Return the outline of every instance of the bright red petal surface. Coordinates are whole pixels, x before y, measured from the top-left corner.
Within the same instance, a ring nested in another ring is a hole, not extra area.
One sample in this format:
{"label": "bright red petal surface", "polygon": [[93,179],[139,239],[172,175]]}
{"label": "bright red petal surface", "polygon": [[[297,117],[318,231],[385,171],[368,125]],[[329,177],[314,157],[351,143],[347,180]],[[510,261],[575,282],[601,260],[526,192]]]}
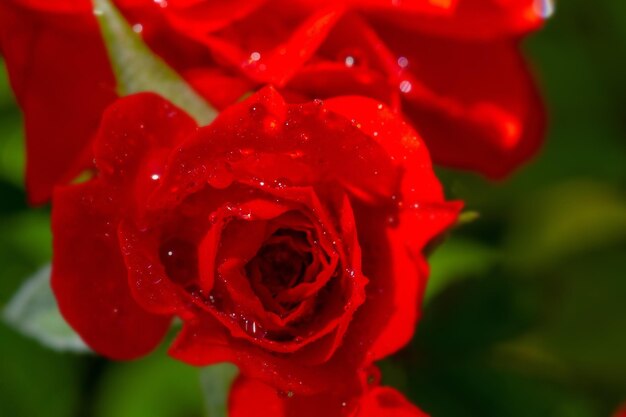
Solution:
{"label": "bright red petal surface", "polygon": [[429,417],[412,404],[400,393],[393,388],[385,387],[375,387],[359,398],[343,398],[335,392],[328,392],[320,395],[308,396],[290,395],[278,391],[272,387],[252,379],[240,376],[235,381],[231,390],[229,401],[229,417],[317,417],[321,416],[332,417]]}
{"label": "bright red petal surface", "polygon": [[381,30],[386,42],[395,53],[407,59],[407,71],[399,77],[398,86],[403,97],[403,111],[423,136],[436,163],[448,166],[478,171],[492,178],[499,178],[505,175],[532,156],[542,143],[545,130],[545,110],[535,84],[519,50],[518,39],[512,39],[478,42],[431,37],[424,35],[407,42],[408,33],[395,30],[385,31]]}
{"label": "bright red petal surface", "polygon": [[114,359],[131,359],[144,355],[155,347],[165,334],[170,324],[170,317],[152,315],[139,306],[131,295],[127,277],[127,271],[120,252],[116,228],[117,219],[120,214],[119,202],[109,188],[96,180],[81,184],[57,189],[55,193],[55,203],[52,216],[52,227],[54,235],[54,249],[52,279],[52,286],[62,313],[68,322],[95,351]]}
{"label": "bright red petal surface", "polygon": [[[6,61],[12,86],[24,114],[25,130],[27,142],[27,187],[31,203],[44,203],[51,195],[52,189],[56,184],[69,182],[90,164],[90,150],[88,145],[98,125],[102,111],[116,97],[114,80],[94,17],[91,13],[76,14],[42,13],[21,8],[9,1],[0,3],[0,49]],[[82,10],[84,2],[61,2],[64,5],[75,5]],[[24,2],[43,6],[43,1]]]}

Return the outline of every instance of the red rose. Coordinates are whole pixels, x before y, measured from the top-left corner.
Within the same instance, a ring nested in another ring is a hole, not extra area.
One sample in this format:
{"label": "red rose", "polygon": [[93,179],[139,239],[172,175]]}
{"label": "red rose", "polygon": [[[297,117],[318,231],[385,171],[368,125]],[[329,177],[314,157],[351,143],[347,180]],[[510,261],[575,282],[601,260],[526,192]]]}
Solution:
{"label": "red rose", "polygon": [[186,114],[152,93],[123,98],[106,111],[93,148],[98,175],[88,182],[56,189],[52,217],[54,248],[52,283],[62,314],[94,350],[115,359],[129,359],[148,353],[162,338],[174,315],[185,323],[171,350],[172,355],[196,366],[231,360],[249,377],[261,379],[287,392],[310,393],[335,387],[356,387],[356,371],[397,350],[412,337],[426,278],[426,267],[421,251],[425,244],[455,221],[460,204],[444,202],[440,186],[434,176],[425,147],[414,131],[392,112],[372,99],[349,97],[289,106],[274,89],[266,89],[225,111],[210,126],[198,128]]}
{"label": "red rose", "polygon": [[[356,93],[376,98],[403,112],[421,132],[437,164],[479,171],[492,178],[502,177],[529,158],[539,147],[545,129],[543,106],[519,49],[520,39],[541,25],[549,3],[535,0],[479,0],[415,1],[369,0],[243,0],[224,2],[193,0],[114,0],[117,5],[152,48],[191,83],[210,102],[219,109],[234,102],[247,92],[269,83],[278,87],[291,102]],[[65,182],[84,167],[84,152],[104,104],[112,101],[113,82],[109,69],[103,63],[107,57],[96,32],[97,27],[86,0],[47,2],[40,0],[10,0],[0,11],[0,41],[8,62],[13,84],[25,112],[29,150],[29,186],[31,198],[37,202],[45,200],[53,182]],[[76,22],[83,22],[80,29],[74,27]],[[68,133],[75,122],[78,126]]]}

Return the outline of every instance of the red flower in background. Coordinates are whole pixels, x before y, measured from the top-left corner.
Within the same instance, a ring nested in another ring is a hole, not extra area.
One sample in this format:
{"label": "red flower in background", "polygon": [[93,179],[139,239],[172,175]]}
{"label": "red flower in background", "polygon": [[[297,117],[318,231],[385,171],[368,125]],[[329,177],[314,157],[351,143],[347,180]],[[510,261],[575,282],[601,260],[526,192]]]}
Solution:
{"label": "red flower in background", "polygon": [[399,117],[373,99],[342,97],[321,102],[287,105],[274,89],[265,89],[244,102],[227,109],[210,125],[199,129],[187,115],[154,94],[141,94],[122,99],[107,110],[93,147],[98,176],[85,183],[58,188],[55,192],[52,219],[54,246],[52,283],[62,314],[94,350],[115,359],[130,359],[147,353],[162,339],[174,315],[185,323],[171,350],[172,355],[195,366],[230,360],[248,377],[262,380],[286,392],[305,393],[333,390],[348,397],[360,391],[357,371],[404,346],[412,337],[427,274],[422,252],[424,245],[456,220],[459,204],[445,203],[423,143]]}
{"label": "red flower in background", "polygon": [[[544,129],[544,108],[519,50],[519,40],[542,24],[541,0],[387,0],[318,1],[298,0],[243,0],[224,2],[193,0],[115,0],[117,4],[147,43],[214,105],[221,108],[239,99],[244,93],[269,83],[278,87],[291,102],[353,93],[373,97],[404,113],[423,136],[437,164],[474,170],[494,178],[504,176],[531,156],[540,145]],[[8,64],[13,86],[25,113],[28,142],[28,185],[32,201],[45,201],[55,183],[66,182],[81,171],[90,159],[88,145],[103,107],[113,100],[114,80],[106,63],[106,56],[88,0],[46,2],[39,0],[13,0],[0,4],[0,44]]]}
{"label": "red flower in background", "polygon": [[[96,130],[104,108],[116,98],[114,77],[99,32],[97,24],[89,9],[89,1],[59,1],[49,2],[21,0],[17,1],[0,1],[0,53],[5,60],[14,92],[24,115],[27,165],[26,184],[31,202],[42,203],[48,200],[55,185],[69,182],[85,169],[92,159],[90,142]],[[81,8],[73,8],[74,4],[81,4]]]}

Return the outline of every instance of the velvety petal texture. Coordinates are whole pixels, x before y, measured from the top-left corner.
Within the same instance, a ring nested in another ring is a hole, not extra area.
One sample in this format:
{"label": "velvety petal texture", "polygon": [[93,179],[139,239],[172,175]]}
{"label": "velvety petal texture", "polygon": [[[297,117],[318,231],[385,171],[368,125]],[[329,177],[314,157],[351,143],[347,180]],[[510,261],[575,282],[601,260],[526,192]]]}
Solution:
{"label": "velvety petal texture", "polygon": [[[60,188],[55,196],[53,216],[55,251],[53,283],[63,314],[93,348],[107,356],[128,358],[140,355],[158,343],[172,315],[181,318],[184,324],[170,351],[173,356],[198,367],[228,360],[236,364],[244,376],[272,386],[288,397],[309,398],[326,394],[339,398],[336,416],[356,406],[363,393],[362,375],[375,361],[400,349],[412,337],[427,276],[423,247],[455,222],[461,204],[445,202],[422,140],[398,115],[378,101],[360,97],[340,97],[329,101],[289,104],[275,89],[267,88],[223,111],[211,125],[200,128],[183,112],[156,95],[145,93],[120,99],[105,112],[93,149],[98,175],[86,183]],[[118,312],[129,311],[129,323],[117,323]]]}

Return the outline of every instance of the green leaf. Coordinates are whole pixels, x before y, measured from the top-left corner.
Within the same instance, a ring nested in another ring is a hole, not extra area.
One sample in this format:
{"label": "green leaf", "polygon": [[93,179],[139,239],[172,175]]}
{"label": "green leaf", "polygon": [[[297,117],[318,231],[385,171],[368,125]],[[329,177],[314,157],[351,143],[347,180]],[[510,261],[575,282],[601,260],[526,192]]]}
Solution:
{"label": "green leaf", "polygon": [[429,279],[425,298],[427,303],[455,282],[472,277],[484,275],[495,265],[498,259],[499,255],[497,251],[477,241],[470,240],[455,236],[453,236],[443,244],[430,256],[429,261],[431,273]]}
{"label": "green leaf", "polygon": [[85,415],[85,411],[81,407],[84,397],[85,378],[84,373],[85,366],[92,358],[85,355],[70,355],[66,353],[56,352],[41,345],[30,338],[24,337],[4,323],[0,321],[0,390],[0,415],[15,417],[64,417]]}
{"label": "green leaf", "polygon": [[58,307],[50,286],[50,275],[51,269],[49,265],[39,271],[24,284],[3,311],[3,317],[4,321],[22,333],[35,339],[44,345],[59,351],[88,352],[89,348],[84,343],[65,321],[59,312]]}
{"label": "green leaf", "polygon": [[140,92],[154,92],[167,99],[194,117],[198,123],[204,125],[210,123],[218,113],[199,95],[171,68],[160,58],[151,51],[115,7],[110,0],[94,0],[94,14],[97,16],[117,81],[119,95],[127,95]]}
{"label": "green leaf", "polygon": [[586,251],[607,246],[626,239],[626,199],[619,188],[597,182],[585,181],[574,181],[553,186],[532,195],[528,202],[521,205],[512,222],[508,252],[512,255],[510,260],[513,268],[520,270],[529,270],[546,268],[566,259],[576,259],[576,256]]}
{"label": "green leaf", "polygon": [[99,387],[94,399],[93,417],[200,417],[203,413],[202,393],[197,369],[178,361],[173,360],[167,355],[166,344],[162,344],[155,352],[146,357],[130,362],[113,362],[108,365],[98,383]]}
{"label": "green leaf", "polygon": [[235,365],[228,363],[222,363],[201,369],[200,378],[206,404],[208,417],[228,417],[228,395],[233,382],[238,373],[238,369]]}
{"label": "green leaf", "polygon": [[456,227],[459,227],[468,224],[472,223],[480,218],[480,213],[476,211],[463,211],[459,216],[456,223]]}

